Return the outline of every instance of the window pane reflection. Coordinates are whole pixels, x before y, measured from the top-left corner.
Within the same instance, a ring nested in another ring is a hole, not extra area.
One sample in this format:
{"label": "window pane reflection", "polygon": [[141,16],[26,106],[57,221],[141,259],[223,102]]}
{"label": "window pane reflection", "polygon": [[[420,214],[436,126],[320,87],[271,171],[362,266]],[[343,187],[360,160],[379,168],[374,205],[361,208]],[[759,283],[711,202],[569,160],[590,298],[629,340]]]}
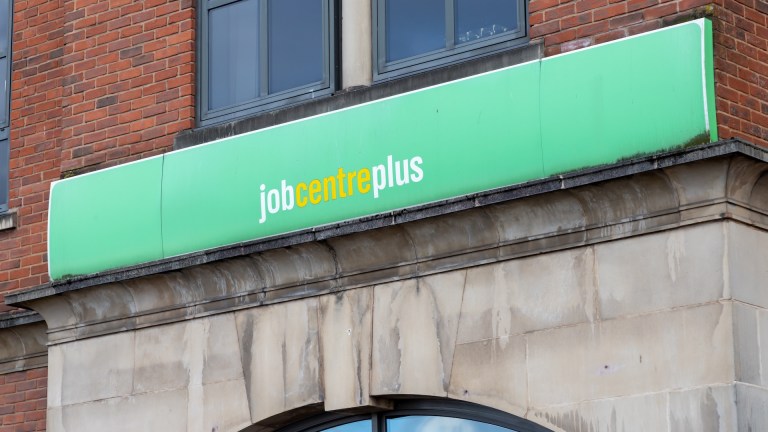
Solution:
{"label": "window pane reflection", "polygon": [[269,63],[270,77],[269,92],[272,93],[323,81],[323,25],[322,0],[271,0],[268,5],[269,15]]}
{"label": "window pane reflection", "polygon": [[355,422],[348,423],[330,428],[323,431],[325,432],[371,432],[372,428],[372,420],[363,420]]}
{"label": "window pane reflection", "polygon": [[259,5],[258,0],[244,0],[211,10],[209,16],[209,109],[215,109],[234,105],[254,99],[259,96],[258,76],[259,64],[259,37],[258,15]]}
{"label": "window pane reflection", "polygon": [[0,55],[6,55],[10,51],[8,45],[8,36],[10,21],[9,17],[10,9],[9,4],[9,0],[0,0]]}
{"label": "window pane reflection", "polygon": [[449,417],[427,416],[406,416],[402,417],[392,418],[387,419],[387,432],[508,432],[511,430],[501,427],[476,421]]}
{"label": "window pane reflection", "polygon": [[513,0],[455,0],[455,13],[456,17],[455,40],[457,45],[472,42],[476,40],[516,30],[518,17],[517,1]]}
{"label": "window pane reflection", "polygon": [[398,60],[422,54],[445,47],[445,0],[386,0],[386,62]]}

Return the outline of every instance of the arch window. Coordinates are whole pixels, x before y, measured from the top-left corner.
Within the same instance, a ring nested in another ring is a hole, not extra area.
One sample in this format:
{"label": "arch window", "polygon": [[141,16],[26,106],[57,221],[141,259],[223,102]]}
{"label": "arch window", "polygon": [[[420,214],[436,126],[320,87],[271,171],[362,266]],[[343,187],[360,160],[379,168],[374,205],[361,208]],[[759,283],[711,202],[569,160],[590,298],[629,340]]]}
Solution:
{"label": "arch window", "polygon": [[478,405],[465,402],[433,399],[396,401],[393,410],[359,415],[348,415],[332,413],[322,414],[279,429],[277,432],[510,432],[552,432],[547,429],[525,419],[496,410]]}

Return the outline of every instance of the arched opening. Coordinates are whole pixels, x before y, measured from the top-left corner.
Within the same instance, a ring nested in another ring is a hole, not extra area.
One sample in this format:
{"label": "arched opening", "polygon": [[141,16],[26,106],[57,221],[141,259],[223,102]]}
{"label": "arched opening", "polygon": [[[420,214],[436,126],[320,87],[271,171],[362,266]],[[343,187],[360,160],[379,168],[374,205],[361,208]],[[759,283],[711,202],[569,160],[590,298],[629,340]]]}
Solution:
{"label": "arched opening", "polygon": [[[303,419],[276,429],[275,432],[508,432],[551,432],[551,431],[526,419],[484,406],[466,402],[442,399],[408,399],[410,400],[394,400],[393,409],[362,414],[324,413]],[[248,428],[244,432],[252,429]]]}

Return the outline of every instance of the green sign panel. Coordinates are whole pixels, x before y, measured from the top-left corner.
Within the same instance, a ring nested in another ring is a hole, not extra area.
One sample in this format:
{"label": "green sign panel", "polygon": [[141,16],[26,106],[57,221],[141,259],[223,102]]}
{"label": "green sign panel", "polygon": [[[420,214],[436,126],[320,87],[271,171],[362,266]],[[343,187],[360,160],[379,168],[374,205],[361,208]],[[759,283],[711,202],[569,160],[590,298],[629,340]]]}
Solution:
{"label": "green sign panel", "polygon": [[56,182],[51,190],[49,240],[50,275],[54,279],[117,268],[379,213],[519,183],[585,167],[609,163],[640,153],[655,152],[691,143],[716,140],[710,21],[699,20],[603,45],[492,72],[171,153],[138,162]]}

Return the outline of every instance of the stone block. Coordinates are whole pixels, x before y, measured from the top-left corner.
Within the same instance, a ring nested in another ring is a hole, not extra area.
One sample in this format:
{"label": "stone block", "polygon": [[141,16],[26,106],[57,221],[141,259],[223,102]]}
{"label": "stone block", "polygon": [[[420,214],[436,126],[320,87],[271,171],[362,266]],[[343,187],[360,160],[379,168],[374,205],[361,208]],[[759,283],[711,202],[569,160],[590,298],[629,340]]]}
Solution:
{"label": "stone block", "polygon": [[[562,234],[581,228],[585,225],[585,218],[582,206],[578,199],[569,192],[561,192],[557,191],[543,196],[537,196],[501,203],[488,207],[488,211],[496,221],[500,235],[500,242],[505,243],[527,240],[548,234]],[[563,215],[570,215],[565,219]]]}
{"label": "stone block", "polygon": [[399,226],[394,226],[358,233],[351,235],[327,239],[328,244],[333,248],[341,273],[345,275],[382,269],[400,265],[415,261],[416,257],[412,242],[403,228]]}
{"label": "stone block", "polygon": [[670,431],[730,432],[735,432],[737,417],[734,389],[733,385],[723,385],[672,392],[669,396],[669,411]]}
{"label": "stone block", "polygon": [[321,363],[318,335],[318,298],[300,300],[246,310],[236,313],[236,322],[238,330],[240,348],[242,353],[244,374],[252,422],[257,422],[292,409],[323,401],[322,379],[320,368]]}
{"label": "stone block", "polygon": [[497,226],[493,218],[482,210],[473,210],[454,213],[450,217],[430,218],[416,221],[403,225],[413,243],[418,259],[439,258],[454,254],[458,251],[471,251],[497,245],[499,241],[499,235]]}
{"label": "stone block", "polygon": [[764,308],[768,308],[768,232],[737,223],[727,223],[728,243],[729,284],[733,299],[758,306]]}
{"label": "stone block", "polygon": [[[649,394],[608,399],[585,401],[580,403],[535,409],[527,416],[538,423],[552,425],[554,430],[581,432],[614,432],[618,431],[627,432],[667,431],[667,395],[663,393]],[[557,387],[557,383],[550,383],[553,387]]]}
{"label": "stone block", "polygon": [[233,313],[229,313],[201,319],[202,331],[204,342],[202,383],[206,384],[240,379],[244,376],[237,330]]}
{"label": "stone block", "polygon": [[720,197],[724,195],[725,186],[728,182],[728,171],[729,159],[722,158],[697,161],[695,164],[683,164],[665,168],[664,172],[670,179],[675,188],[681,206],[710,202],[713,197]]}
{"label": "stone block", "polygon": [[65,405],[129,395],[132,393],[134,373],[134,332],[128,332],[81,340],[76,342],[59,345],[62,364],[61,403]]}
{"label": "stone block", "polygon": [[341,292],[341,293],[320,297],[320,333],[323,363],[323,377],[325,385],[325,410],[329,411],[362,407],[370,404],[370,383],[373,289],[367,288]]}
{"label": "stone block", "polygon": [[189,328],[198,326],[189,322],[182,322],[172,324],[147,328],[135,332],[135,338],[136,344],[135,353],[133,393],[142,393],[150,391],[160,391],[187,387],[190,381],[189,359],[190,353],[187,348],[189,344],[190,333]]}
{"label": "stone block", "polygon": [[396,282],[374,287],[373,336],[373,345],[371,379],[371,395],[413,394],[445,396],[448,389],[465,277],[465,271],[456,271],[422,278]]}
{"label": "stone block", "polygon": [[[196,424],[192,424],[190,417],[188,420],[188,432],[196,431],[203,432],[238,432],[251,424],[250,414],[246,392],[245,381],[241,379],[232,381],[219,382],[199,387],[190,388],[189,409],[190,415],[201,416]],[[193,393],[202,393],[202,398],[196,395],[195,400],[201,403],[193,405]]]}
{"label": "stone block", "polygon": [[[761,385],[761,373],[760,345],[758,325],[758,310],[751,306],[736,302],[733,302],[734,355],[735,371],[735,380],[756,385]],[[768,331],[768,327],[764,327],[764,331]]]}
{"label": "stone block", "polygon": [[737,428],[738,432],[747,432],[768,431],[768,389],[761,387],[757,387],[746,384],[735,383],[736,407],[738,417]]}
{"label": "stone block", "polygon": [[118,432],[152,431],[175,432],[187,432],[187,390],[181,389],[167,392],[150,393],[134,396],[107,399],[94,402],[77,404],[61,408],[61,424],[64,429],[57,429],[58,422],[48,431],[53,432],[75,431],[82,432],[101,432],[105,431]]}
{"label": "stone block", "polygon": [[527,407],[526,342],[523,336],[513,336],[456,345],[451,375],[449,390],[449,396],[456,399],[472,402],[502,410],[520,416],[525,414]]}
{"label": "stone block", "polygon": [[62,403],[62,394],[63,390],[62,386],[63,382],[63,373],[64,360],[62,350],[62,345],[53,345],[48,348],[48,359],[47,398],[47,408],[61,407]]}
{"label": "stone block", "polygon": [[533,407],[540,407],[642,393],[647,393],[733,381],[734,375],[732,313],[730,303],[716,303],[640,316],[561,328],[528,335],[529,398]]}
{"label": "stone block", "polygon": [[713,223],[693,226],[599,244],[595,246],[599,283],[599,299],[601,318],[606,319],[667,309],[682,306],[716,301],[724,297],[724,278],[723,269],[724,247],[724,232],[721,224]]}
{"label": "stone block", "polygon": [[472,268],[468,270],[457,339],[458,344],[519,334],[531,331],[592,321],[596,313],[594,301],[596,289],[595,262],[592,247],[569,250]]}

